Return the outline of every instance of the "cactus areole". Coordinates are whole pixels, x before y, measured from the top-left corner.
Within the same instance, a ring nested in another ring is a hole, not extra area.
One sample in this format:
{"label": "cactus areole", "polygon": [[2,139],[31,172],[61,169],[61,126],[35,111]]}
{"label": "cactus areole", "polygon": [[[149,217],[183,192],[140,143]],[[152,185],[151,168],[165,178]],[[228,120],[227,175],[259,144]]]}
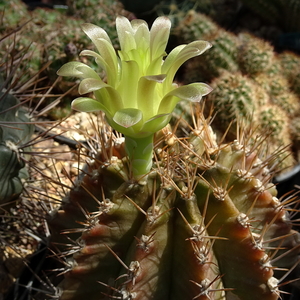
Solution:
{"label": "cactus areole", "polygon": [[204,95],[208,94],[212,89],[204,83],[193,83],[188,85],[180,86],[173,82],[175,74],[181,65],[190,58],[198,56],[211,47],[210,43],[200,40],[175,47],[167,56],[165,51],[170,34],[171,22],[167,17],[158,17],[154,22],[150,31],[145,21],[136,19],[130,22],[127,18],[120,16],[116,20],[116,27],[121,49],[116,52],[108,35],[102,28],[92,24],[83,24],[82,29],[96,46],[98,53],[90,50],[82,50],[81,55],[94,57],[101,70],[106,73],[106,83],[102,80],[95,70],[81,62],[73,61],[62,66],[58,71],[58,75],[78,77],[82,79],[79,86],[79,94],[84,95],[92,92],[94,97],[79,97],[72,102],[73,109],[86,112],[103,111],[110,126],[125,136],[126,151],[130,160],[131,170],[135,179],[139,179],[149,172],[152,165],[153,143],[153,135],[168,124],[173,109],[180,100],[187,100],[198,103]]}

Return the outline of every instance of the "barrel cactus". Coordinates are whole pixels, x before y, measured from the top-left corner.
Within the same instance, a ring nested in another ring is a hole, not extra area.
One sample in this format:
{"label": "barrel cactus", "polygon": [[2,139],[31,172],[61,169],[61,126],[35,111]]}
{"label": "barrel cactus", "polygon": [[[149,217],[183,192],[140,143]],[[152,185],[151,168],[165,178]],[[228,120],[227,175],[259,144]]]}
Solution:
{"label": "barrel cactus", "polygon": [[[196,102],[192,121],[182,133],[168,125],[172,111],[179,99],[197,102],[212,89],[201,82],[179,87],[173,83],[174,74],[184,61],[200,54],[210,46],[208,42],[198,41],[176,47],[165,59],[165,49],[170,29],[170,23],[166,17],[157,18],[150,31],[142,20],[129,21],[123,17],[119,17],[116,23],[121,46],[118,59],[112,48],[108,37],[104,30],[90,24],[83,25],[83,29],[95,44],[99,52],[86,51],[82,54],[91,55],[107,74],[107,83],[103,82],[95,71],[82,63],[72,62],[62,67],[58,73],[65,76],[76,76],[82,79],[78,89],[81,94],[94,93],[93,97],[81,97],[74,100],[73,108],[91,112],[100,110],[105,113],[107,121],[116,131],[110,130],[108,125],[104,124],[99,129],[100,150],[87,164],[82,175],[62,202],[61,209],[53,212],[48,222],[51,229],[53,250],[64,265],[60,272],[64,277],[58,288],[61,300],[93,299],[206,299],[275,300],[280,298],[280,290],[285,278],[298,264],[299,236],[292,228],[287,207],[294,199],[280,201],[276,196],[276,187],[271,183],[272,171],[266,167],[270,159],[276,160],[276,153],[271,157],[260,150],[261,144],[250,146],[248,137],[240,135],[238,139],[226,144],[218,139]],[[115,131],[123,133],[123,137]]]}

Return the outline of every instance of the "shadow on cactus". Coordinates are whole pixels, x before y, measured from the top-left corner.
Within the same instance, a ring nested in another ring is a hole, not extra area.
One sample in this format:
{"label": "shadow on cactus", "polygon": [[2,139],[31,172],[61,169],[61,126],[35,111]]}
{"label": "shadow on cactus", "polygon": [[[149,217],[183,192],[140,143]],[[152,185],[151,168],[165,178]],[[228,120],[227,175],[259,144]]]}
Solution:
{"label": "shadow on cactus", "polygon": [[122,16],[116,20],[121,49],[117,57],[106,33],[100,28],[90,24],[83,25],[83,29],[95,44],[99,53],[88,51],[81,53],[96,58],[97,64],[107,72],[107,82],[103,82],[96,72],[86,65],[78,62],[68,63],[59,70],[58,75],[82,77],[79,87],[79,94],[93,93],[94,97],[82,97],[75,99],[72,105],[76,109],[91,112],[102,111],[111,127],[123,134],[124,138],[103,123],[98,133],[100,151],[91,157],[82,174],[65,197],[59,210],[53,212],[48,222],[52,232],[52,246],[64,267],[58,271],[65,276],[58,287],[61,299],[160,299],[224,299],[251,300],[256,299],[273,300],[280,299],[281,286],[286,284],[286,277],[298,266],[300,249],[299,234],[292,229],[292,223],[289,218],[289,206],[297,202],[297,198],[291,196],[284,200],[276,198],[276,188],[271,182],[273,174],[267,167],[270,156],[264,157],[260,150],[261,144],[248,146],[249,138],[241,134],[238,140],[225,144],[217,138],[198,106],[192,116],[193,124],[188,125],[181,136],[177,134],[176,126],[167,126],[175,106],[180,99],[197,102],[212,89],[202,83],[179,86],[173,83],[174,74],[182,63],[209,48],[209,43],[198,41],[176,47],[165,59],[165,49],[169,35],[170,23],[166,17],[157,18],[150,31],[142,20],[129,21]]}

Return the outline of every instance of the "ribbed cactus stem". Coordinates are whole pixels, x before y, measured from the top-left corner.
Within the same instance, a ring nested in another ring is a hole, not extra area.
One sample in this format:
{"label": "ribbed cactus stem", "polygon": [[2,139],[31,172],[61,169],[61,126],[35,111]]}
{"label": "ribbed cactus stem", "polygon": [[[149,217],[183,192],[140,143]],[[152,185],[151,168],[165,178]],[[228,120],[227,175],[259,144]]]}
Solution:
{"label": "ribbed cactus stem", "polygon": [[125,148],[130,160],[131,168],[133,177],[138,180],[145,175],[148,174],[152,166],[153,146],[153,136],[152,134],[148,136],[141,138],[136,138],[125,136]]}

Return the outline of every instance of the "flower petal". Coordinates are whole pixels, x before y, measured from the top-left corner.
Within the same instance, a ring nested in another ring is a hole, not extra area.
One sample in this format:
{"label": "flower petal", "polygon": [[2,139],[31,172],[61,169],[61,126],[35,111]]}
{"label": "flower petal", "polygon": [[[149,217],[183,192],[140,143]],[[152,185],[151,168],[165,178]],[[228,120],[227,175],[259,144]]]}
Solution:
{"label": "flower petal", "polygon": [[131,23],[134,33],[134,37],[136,44],[136,48],[143,52],[145,52],[149,49],[150,45],[150,34],[149,30],[148,25],[144,20],[136,19],[135,19],[131,21]]}
{"label": "flower petal", "polygon": [[74,61],[73,62],[69,62],[63,65],[57,72],[58,75],[63,76],[69,76],[83,78],[92,78],[100,80],[100,78],[98,74],[91,68],[85,64],[80,62]]}
{"label": "flower petal", "polygon": [[96,99],[106,107],[108,111],[115,112],[119,110],[124,108],[123,102],[120,94],[117,90],[112,87],[108,85],[107,85],[102,88],[95,91],[94,92]]}
{"label": "flower petal", "polygon": [[162,69],[162,73],[166,73],[167,75],[166,86],[170,85],[174,78],[175,74],[181,65],[189,59],[197,56],[201,54],[212,46],[209,42],[201,40],[197,41],[195,41],[188,44],[183,47],[182,48],[183,44],[175,48],[168,56],[163,64]]}
{"label": "flower petal", "polygon": [[158,131],[164,127],[169,123],[171,116],[170,112],[165,114],[162,114],[156,115],[150,119],[145,122],[140,130],[140,134],[143,135],[147,135],[151,133],[152,134]]}
{"label": "flower petal", "polygon": [[79,94],[84,94],[98,90],[104,87],[105,87],[109,86],[101,80],[96,79],[92,78],[85,78],[87,79],[83,79],[80,83],[78,89]]}
{"label": "flower petal", "polygon": [[107,79],[108,84],[111,85],[116,80],[117,76],[115,68],[115,66],[111,67],[103,57],[97,53],[93,51],[89,50],[83,50],[82,52],[81,50],[80,56],[89,56],[94,57],[97,64],[105,71]]}
{"label": "flower petal", "polygon": [[98,101],[94,99],[86,97],[80,97],[73,100],[71,105],[72,109],[83,112],[89,112],[102,111],[106,113],[104,114],[109,114],[105,106],[104,106]]}
{"label": "flower petal", "polygon": [[171,26],[171,22],[168,17],[162,16],[157,18],[156,19],[153,24],[150,31],[150,42],[151,56],[151,60],[153,60],[158,57],[164,56],[166,48],[170,33]]}
{"label": "flower petal", "polygon": [[177,46],[173,49],[172,50],[168,55],[163,63],[162,68],[161,66],[161,71],[165,73],[169,70],[179,53],[187,46],[186,44],[182,44]]}
{"label": "flower petal", "polygon": [[153,82],[161,83],[165,80],[166,76],[166,74],[159,74],[157,75],[150,75],[144,76],[144,78],[150,81],[155,81]]}
{"label": "flower petal", "polygon": [[138,108],[137,103],[137,88],[138,82],[140,75],[138,62],[132,60],[130,61],[122,61],[121,64],[122,68],[121,69],[122,71],[118,86],[117,87],[118,92],[122,95],[123,102],[125,107],[127,107]]}
{"label": "flower petal", "polygon": [[123,52],[127,52],[131,50],[136,48],[136,43],[134,37],[134,32],[132,26],[130,22],[127,18],[122,16],[118,16],[116,20],[116,27],[122,53]]}
{"label": "flower petal", "polygon": [[164,97],[161,102],[158,110],[158,114],[172,112],[176,105],[180,100],[187,100],[193,102],[199,102],[202,98],[202,96],[207,95],[212,89],[211,87],[204,83],[193,83],[188,85],[182,86],[173,90],[166,95]]}
{"label": "flower petal", "polygon": [[112,111],[116,111],[123,108],[123,105],[121,97],[117,90],[114,89],[114,88],[100,80],[89,78],[87,78],[82,80],[79,86],[78,90],[80,94],[85,94],[90,92],[94,92],[94,96],[95,95],[98,102],[105,107],[107,111],[111,112]]}
{"label": "flower petal", "polygon": [[125,128],[131,127],[135,125],[140,122],[143,118],[143,113],[140,111],[142,110],[131,108],[127,108],[117,111],[113,117],[113,121],[119,125]]}
{"label": "flower petal", "polygon": [[101,49],[101,39],[104,39],[111,44],[112,44],[110,39],[108,35],[105,30],[98,26],[90,23],[85,23],[80,26],[85,33],[92,41],[95,45],[99,52],[100,52],[99,49]]}
{"label": "flower petal", "polygon": [[157,86],[157,84],[160,84],[165,80],[166,76],[165,74],[159,74],[161,75],[151,76],[145,76],[140,78],[138,84],[137,96],[138,102],[138,107],[144,114],[144,120],[146,120],[150,118],[154,115],[156,115],[157,110],[161,100],[161,98],[159,98],[155,97],[155,90]]}
{"label": "flower petal", "polygon": [[110,39],[105,31],[101,28],[97,26],[92,24],[87,23],[82,25],[83,30],[89,37],[95,45],[100,55],[106,63],[110,68],[112,73],[116,74],[118,69],[118,63],[116,53]]}

